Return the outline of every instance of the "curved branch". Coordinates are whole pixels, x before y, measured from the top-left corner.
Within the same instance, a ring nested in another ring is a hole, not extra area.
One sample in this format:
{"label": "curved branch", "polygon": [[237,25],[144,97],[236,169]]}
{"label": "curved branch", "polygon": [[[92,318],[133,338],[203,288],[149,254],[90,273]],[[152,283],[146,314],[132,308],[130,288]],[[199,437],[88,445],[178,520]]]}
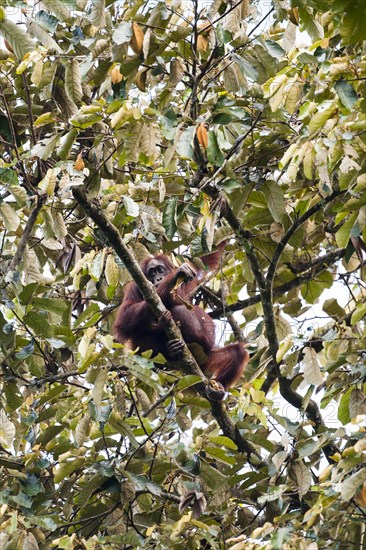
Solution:
{"label": "curved branch", "polygon": [[[146,278],[139,265],[121,238],[119,233],[115,226],[108,220],[102,210],[99,202],[95,199],[88,199],[84,190],[79,187],[73,187],[73,193],[74,197],[84,210],[93,220],[111,244],[111,245],[130,273],[138,286],[144,298],[157,318],[161,316],[165,308],[157,293],[155,288]],[[253,465],[259,468],[265,465],[260,456],[251,444],[244,439],[233,423],[228,411],[223,403],[217,403],[210,401],[212,413],[225,435],[229,437],[235,442],[238,447],[239,451],[248,453],[248,461]],[[206,396],[206,388],[208,384],[208,380],[203,374],[197,363],[186,345],[185,346],[181,363],[185,371],[199,375],[203,383],[196,385],[198,390],[202,395]],[[179,339],[184,341],[180,331],[174,321],[170,321],[166,328],[166,333],[169,339]]]}
{"label": "curved branch", "polygon": [[[244,230],[239,219],[235,215],[227,204],[228,208],[223,208],[222,213],[233,229],[239,241],[242,245],[246,253],[257,284],[260,291],[260,295],[259,299],[262,303],[264,320],[266,335],[272,360],[272,366],[271,371],[274,371],[279,382],[281,396],[292,405],[300,411],[303,407],[303,397],[294,390],[291,385],[292,381],[282,376],[276,357],[279,347],[273,305],[273,281],[265,278],[263,272],[260,267],[255,251],[248,236],[248,232]],[[310,401],[306,407],[305,413],[309,419],[314,423],[316,432],[319,434],[324,426],[324,422],[317,405],[314,401]],[[334,444],[329,444],[324,447],[324,452],[329,462],[333,462],[331,456],[336,452],[336,448]],[[205,192],[209,194],[209,188],[205,188]],[[222,196],[222,201],[227,203],[226,199]],[[312,271],[310,279],[315,275]],[[280,255],[280,248],[279,250],[278,259]]]}

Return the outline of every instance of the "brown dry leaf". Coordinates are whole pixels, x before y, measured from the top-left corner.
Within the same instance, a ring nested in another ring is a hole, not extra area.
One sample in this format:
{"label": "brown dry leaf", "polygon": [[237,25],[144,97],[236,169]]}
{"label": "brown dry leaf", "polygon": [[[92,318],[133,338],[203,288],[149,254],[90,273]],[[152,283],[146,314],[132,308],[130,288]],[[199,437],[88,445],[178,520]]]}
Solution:
{"label": "brown dry leaf", "polygon": [[183,62],[179,59],[176,58],[171,61],[170,66],[170,73],[169,78],[171,83],[174,85],[178,84],[182,79],[184,75],[184,66]]}
{"label": "brown dry leaf", "polygon": [[202,122],[199,125],[196,132],[198,141],[199,141],[200,145],[206,148],[208,147],[208,133],[207,129],[206,124]]}
{"label": "brown dry leaf", "polygon": [[208,37],[201,34],[200,33],[197,39],[197,49],[202,52],[206,52],[208,48]]}
{"label": "brown dry leaf", "polygon": [[144,92],[146,91],[146,87],[147,75],[148,70],[143,70],[145,71],[139,72],[136,76],[136,84],[140,91]]}
{"label": "brown dry leaf", "polygon": [[289,20],[295,25],[299,26],[299,17],[298,8],[296,7],[292,8],[287,10]]}
{"label": "brown dry leaf", "polygon": [[320,366],[317,354],[314,348],[306,347],[304,351],[303,363],[304,367],[304,377],[305,383],[317,386],[323,384],[323,376],[321,372]]}
{"label": "brown dry leaf", "polygon": [[192,518],[195,519],[199,517],[206,509],[207,503],[206,499],[203,493],[202,493],[196,490],[187,492],[185,495],[182,495],[180,500],[179,511],[182,513],[188,506],[192,506]]}
{"label": "brown dry leaf", "polygon": [[146,412],[149,408],[151,406],[151,402],[148,396],[145,391],[141,388],[137,387],[135,391],[138,403],[140,404],[143,411]]}
{"label": "brown dry leaf", "polygon": [[4,44],[8,51],[11,51],[9,52],[14,53],[14,51],[10,43],[4,39]]}
{"label": "brown dry leaf", "polygon": [[80,152],[78,155],[74,165],[74,167],[77,171],[81,171],[85,168],[85,164],[82,157],[82,153]]}
{"label": "brown dry leaf", "polygon": [[270,236],[273,241],[277,243],[281,241],[284,234],[284,228],[282,224],[278,222],[273,222],[270,227]]}
{"label": "brown dry leaf", "polygon": [[112,84],[116,84],[121,82],[123,78],[123,76],[120,71],[119,66],[115,66],[111,71],[111,78]]}
{"label": "brown dry leaf", "polygon": [[366,507],[366,482],[364,482],[363,486],[359,492],[355,495],[355,499],[361,507]]}
{"label": "brown dry leaf", "polygon": [[136,54],[141,55],[143,51],[144,33],[140,26],[136,22],[132,22],[132,36],[131,41],[130,43],[131,47]]}
{"label": "brown dry leaf", "polygon": [[248,0],[243,0],[240,6],[241,8],[241,14],[240,12],[241,19],[246,19],[250,14],[250,1]]}
{"label": "brown dry leaf", "polygon": [[366,396],[362,390],[357,388],[352,391],[350,397],[349,406],[349,410],[351,418],[355,418],[359,415],[366,415]]}
{"label": "brown dry leaf", "polygon": [[198,25],[198,28],[200,32],[197,38],[197,47],[198,51],[205,52],[208,50],[209,44],[209,34],[213,27],[212,26],[209,22],[205,21]]}

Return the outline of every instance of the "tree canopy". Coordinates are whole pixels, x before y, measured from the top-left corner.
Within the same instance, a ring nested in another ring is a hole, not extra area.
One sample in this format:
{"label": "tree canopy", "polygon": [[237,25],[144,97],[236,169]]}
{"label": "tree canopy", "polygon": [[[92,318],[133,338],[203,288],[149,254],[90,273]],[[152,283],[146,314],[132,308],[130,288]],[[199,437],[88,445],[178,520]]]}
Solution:
{"label": "tree canopy", "polygon": [[[93,549],[272,549],[363,548],[366,544],[366,445],[364,421],[366,412],[365,272],[366,230],[366,10],[363,0],[183,1],[48,0],[20,2],[7,0],[0,9],[0,152],[1,337],[0,404],[0,545],[3,550]],[[163,306],[138,269],[138,262],[157,251],[170,255],[178,265],[187,259],[201,266],[200,258],[226,241],[220,268],[202,286],[195,298],[217,321],[218,342],[246,340],[252,357],[243,377],[223,403],[209,402],[199,383],[207,381],[187,350],[181,363],[165,365],[164,357],[131,352],[112,339],[113,320],[127,282],[134,278],[157,316]]]}

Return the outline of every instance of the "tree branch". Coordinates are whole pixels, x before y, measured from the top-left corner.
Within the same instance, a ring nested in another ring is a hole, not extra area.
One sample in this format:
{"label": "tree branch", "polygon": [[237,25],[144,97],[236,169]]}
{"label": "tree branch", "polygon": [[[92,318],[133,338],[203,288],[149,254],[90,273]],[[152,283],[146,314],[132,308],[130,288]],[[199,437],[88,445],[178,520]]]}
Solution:
{"label": "tree branch", "polygon": [[[273,296],[279,296],[293,289],[298,287],[312,279],[327,267],[345,256],[346,249],[337,249],[321,257],[317,258],[312,262],[305,264],[300,268],[298,268],[305,272],[286,283],[273,287]],[[225,309],[221,303],[214,311],[209,314],[214,319],[219,319],[224,314],[231,313],[245,309],[260,302],[262,297],[259,293],[246,299],[237,301],[233,304],[225,306]]]}
{"label": "tree branch", "polygon": [[[114,225],[106,218],[97,199],[88,199],[84,190],[79,187],[73,187],[73,193],[74,197],[84,210],[93,220],[105,235],[139,287],[144,299],[150,307],[157,319],[166,311],[166,309],[156,291],[155,287],[147,280],[138,263],[122,240],[118,231]],[[192,372],[201,377],[203,382],[207,380],[186,346],[185,347],[182,362],[188,372]],[[178,339],[183,340],[181,333],[174,321],[170,321],[167,325],[166,332],[169,339]]]}
{"label": "tree branch", "polygon": [[[119,233],[115,226],[107,219],[102,210],[99,201],[95,199],[88,199],[84,189],[77,187],[73,187],[73,194],[78,203],[93,220],[111,244],[119,257],[132,276],[139,288],[144,298],[157,318],[166,310],[154,287],[146,278],[139,265],[121,238]],[[244,439],[234,424],[224,404],[210,401],[212,413],[225,435],[231,438],[236,444],[241,452],[248,452],[248,461],[257,467],[265,466],[262,459],[253,446]],[[196,374],[202,379],[202,383],[197,385],[197,389],[202,395],[207,396],[206,389],[209,383],[185,344],[181,365],[186,372]],[[165,330],[169,339],[179,339],[183,341],[182,335],[175,323],[171,320]]]}
{"label": "tree branch", "polygon": [[[291,386],[292,380],[285,378],[281,373],[276,357],[279,346],[273,304],[273,286],[272,281],[268,282],[261,269],[253,246],[247,232],[242,226],[240,221],[235,215],[227,203],[226,199],[223,196],[222,200],[226,202],[227,208],[222,208],[222,214],[229,223],[246,253],[256,281],[260,291],[260,300],[262,303],[266,336],[268,341],[269,349],[272,359],[272,368],[269,370],[274,370],[278,379],[281,396],[289,403],[299,410],[303,408],[303,398]],[[310,400],[304,412],[310,420],[314,423],[316,432],[319,433],[325,425],[317,405],[314,401]],[[329,462],[334,462],[330,457],[337,451],[336,445],[330,444],[324,447],[324,452]],[[210,195],[210,188],[206,187],[205,192]],[[215,198],[217,198],[217,191],[215,188]]]}
{"label": "tree branch", "polygon": [[266,278],[267,284],[271,284],[274,278],[277,265],[281,255],[289,241],[300,226],[312,216],[324,208],[325,205],[332,201],[343,193],[342,191],[336,191],[322,200],[321,200],[315,204],[310,208],[301,216],[296,219],[288,230],[284,235],[281,240],[278,244],[276,248],[271,261],[268,268]]}
{"label": "tree branch", "polygon": [[47,199],[47,194],[39,195],[35,195],[36,199],[36,204],[33,209],[27,221],[22,235],[19,242],[18,247],[11,262],[10,263],[8,269],[10,271],[15,271],[17,267],[23,256],[26,245],[29,240],[31,234],[35,225],[38,214],[43,206]]}

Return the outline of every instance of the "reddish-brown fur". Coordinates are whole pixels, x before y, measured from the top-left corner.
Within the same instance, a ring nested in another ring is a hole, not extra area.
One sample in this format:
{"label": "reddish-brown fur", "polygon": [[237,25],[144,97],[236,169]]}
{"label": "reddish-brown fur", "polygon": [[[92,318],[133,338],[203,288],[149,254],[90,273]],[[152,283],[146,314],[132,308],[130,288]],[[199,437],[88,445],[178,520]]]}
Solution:
{"label": "reddish-brown fur", "polygon": [[[226,390],[234,385],[242,375],[245,367],[249,359],[249,355],[243,343],[233,343],[221,348],[215,346],[215,325],[210,316],[201,308],[192,304],[192,309],[188,309],[179,298],[191,302],[189,294],[200,282],[201,272],[193,280],[183,283],[176,291],[171,292],[174,286],[177,269],[165,255],[157,255],[153,258],[162,263],[169,272],[157,286],[157,291],[165,306],[170,311],[175,322],[179,324],[184,339],[187,344],[197,344],[202,347],[207,359],[201,366],[204,373],[213,376]],[[156,320],[150,308],[143,298],[136,284],[132,281],[127,287],[123,301],[118,311],[114,328],[116,340],[122,343],[129,343],[133,349],[139,348],[140,352],[151,349],[156,353],[162,353],[165,357],[169,356],[167,345],[168,340],[164,331],[164,324]],[[142,271],[146,274],[147,267],[152,258],[148,258],[141,263]],[[211,258],[206,262],[212,270],[214,261],[218,265],[219,259]],[[202,354],[196,352],[196,358],[199,362]],[[195,350],[193,345],[192,352],[195,356]]]}

